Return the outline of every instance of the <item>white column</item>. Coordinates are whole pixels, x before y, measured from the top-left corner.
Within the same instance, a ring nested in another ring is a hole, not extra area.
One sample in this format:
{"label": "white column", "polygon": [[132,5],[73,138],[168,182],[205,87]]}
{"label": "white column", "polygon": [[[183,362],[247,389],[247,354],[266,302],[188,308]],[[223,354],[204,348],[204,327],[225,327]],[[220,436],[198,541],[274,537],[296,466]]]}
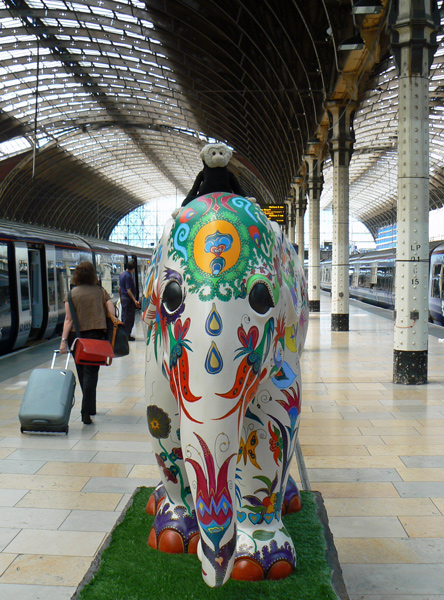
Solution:
{"label": "white column", "polygon": [[322,190],[323,181],[322,172],[322,159],[318,158],[314,155],[308,154],[305,158],[308,167],[307,172],[308,201],[309,211],[309,245],[308,268],[308,282],[309,308],[310,312],[320,312],[320,198]]}
{"label": "white column", "polygon": [[295,225],[295,242],[298,246],[298,254],[303,265],[304,255],[304,218],[307,205],[306,198],[306,192],[305,175],[295,178],[291,186],[294,191],[294,203]]}
{"label": "white column", "polygon": [[305,240],[304,219],[307,205],[305,195],[302,199],[303,188],[301,188],[300,195],[299,199],[296,204],[296,242],[298,245],[299,251],[298,253],[303,265],[304,255]]}
{"label": "white column", "polygon": [[334,102],[326,104],[331,120],[331,137],[329,141],[330,153],[333,164],[333,237],[332,260],[332,299],[331,330],[336,331],[349,331],[349,165],[353,149],[354,137],[352,127],[353,116],[355,108],[355,102],[350,102],[344,105]]}
{"label": "white column", "polygon": [[399,75],[398,179],[397,234],[395,319],[394,332],[394,383],[419,384],[427,382],[428,360],[428,300],[429,244],[428,218],[429,214],[429,133],[428,129],[429,95],[429,71],[435,49],[435,23],[430,0],[399,0],[390,14],[392,48]]}
{"label": "white column", "polygon": [[288,197],[286,201],[287,209],[287,234],[290,242],[293,244],[295,243],[295,223],[294,206],[294,202],[292,197]]}

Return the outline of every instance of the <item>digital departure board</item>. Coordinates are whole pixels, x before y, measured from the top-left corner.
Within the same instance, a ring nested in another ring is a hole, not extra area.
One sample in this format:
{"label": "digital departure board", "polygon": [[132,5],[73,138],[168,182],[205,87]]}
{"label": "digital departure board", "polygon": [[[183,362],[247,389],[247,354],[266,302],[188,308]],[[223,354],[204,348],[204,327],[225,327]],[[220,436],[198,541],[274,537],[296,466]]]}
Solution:
{"label": "digital departure board", "polygon": [[280,224],[287,224],[287,207],[285,204],[281,204],[269,205],[261,204],[260,206],[262,210],[269,220],[274,221]]}

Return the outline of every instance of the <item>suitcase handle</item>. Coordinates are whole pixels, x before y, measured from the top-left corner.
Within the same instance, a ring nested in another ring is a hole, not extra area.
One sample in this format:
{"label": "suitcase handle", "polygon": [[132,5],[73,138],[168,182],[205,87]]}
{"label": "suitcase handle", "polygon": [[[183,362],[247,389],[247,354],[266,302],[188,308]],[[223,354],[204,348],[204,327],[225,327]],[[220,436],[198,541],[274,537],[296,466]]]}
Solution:
{"label": "suitcase handle", "polygon": [[[60,351],[61,350],[54,350],[53,358],[52,361],[51,365],[51,369],[54,369],[55,361],[58,353],[59,355]],[[65,367],[65,371],[68,367],[68,365],[71,354],[71,353],[68,349],[67,354],[66,362]]]}

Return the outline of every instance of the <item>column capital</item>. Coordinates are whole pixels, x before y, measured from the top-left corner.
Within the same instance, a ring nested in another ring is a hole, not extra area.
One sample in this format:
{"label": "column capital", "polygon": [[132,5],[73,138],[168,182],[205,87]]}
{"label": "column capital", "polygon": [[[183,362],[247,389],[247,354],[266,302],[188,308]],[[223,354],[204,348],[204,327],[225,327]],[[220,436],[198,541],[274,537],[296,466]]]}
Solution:
{"label": "column capital", "polygon": [[[436,35],[440,25],[440,16],[437,2],[433,0],[401,0],[392,4],[388,19],[388,23],[390,34],[391,46],[395,63],[400,74],[404,72],[411,74],[428,75],[438,44],[436,40]],[[407,50],[408,54],[407,60],[402,50]]]}
{"label": "column capital", "polygon": [[330,122],[330,134],[329,139],[330,155],[334,165],[337,159],[337,165],[349,165],[351,159],[355,137],[353,126],[354,113],[359,105],[353,101],[346,102],[342,101],[329,101],[326,104]]}
{"label": "column capital", "polygon": [[310,195],[314,190],[319,190],[319,197],[323,186],[324,180],[322,172],[323,166],[323,159],[318,159],[314,156],[310,154],[304,156],[304,160],[306,161],[308,167],[307,172],[307,187]]}

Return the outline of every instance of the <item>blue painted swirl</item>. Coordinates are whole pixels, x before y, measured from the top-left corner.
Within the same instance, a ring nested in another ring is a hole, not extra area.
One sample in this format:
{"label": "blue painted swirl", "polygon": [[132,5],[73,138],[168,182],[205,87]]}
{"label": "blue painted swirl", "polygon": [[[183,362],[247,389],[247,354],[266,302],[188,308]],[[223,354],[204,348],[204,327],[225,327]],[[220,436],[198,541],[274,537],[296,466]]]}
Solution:
{"label": "blue painted swirl", "polygon": [[258,222],[258,220],[255,215],[250,212],[250,209],[252,205],[251,202],[244,198],[239,196],[231,199],[231,202],[233,206],[239,209],[243,209],[248,215],[250,218],[256,222]]}
{"label": "blue painted swirl", "polygon": [[186,223],[182,223],[177,229],[174,236],[174,246],[177,251],[181,253],[186,261],[188,260],[188,256],[187,251],[185,246],[180,244],[179,242],[185,242],[187,239],[190,232],[190,226]]}

